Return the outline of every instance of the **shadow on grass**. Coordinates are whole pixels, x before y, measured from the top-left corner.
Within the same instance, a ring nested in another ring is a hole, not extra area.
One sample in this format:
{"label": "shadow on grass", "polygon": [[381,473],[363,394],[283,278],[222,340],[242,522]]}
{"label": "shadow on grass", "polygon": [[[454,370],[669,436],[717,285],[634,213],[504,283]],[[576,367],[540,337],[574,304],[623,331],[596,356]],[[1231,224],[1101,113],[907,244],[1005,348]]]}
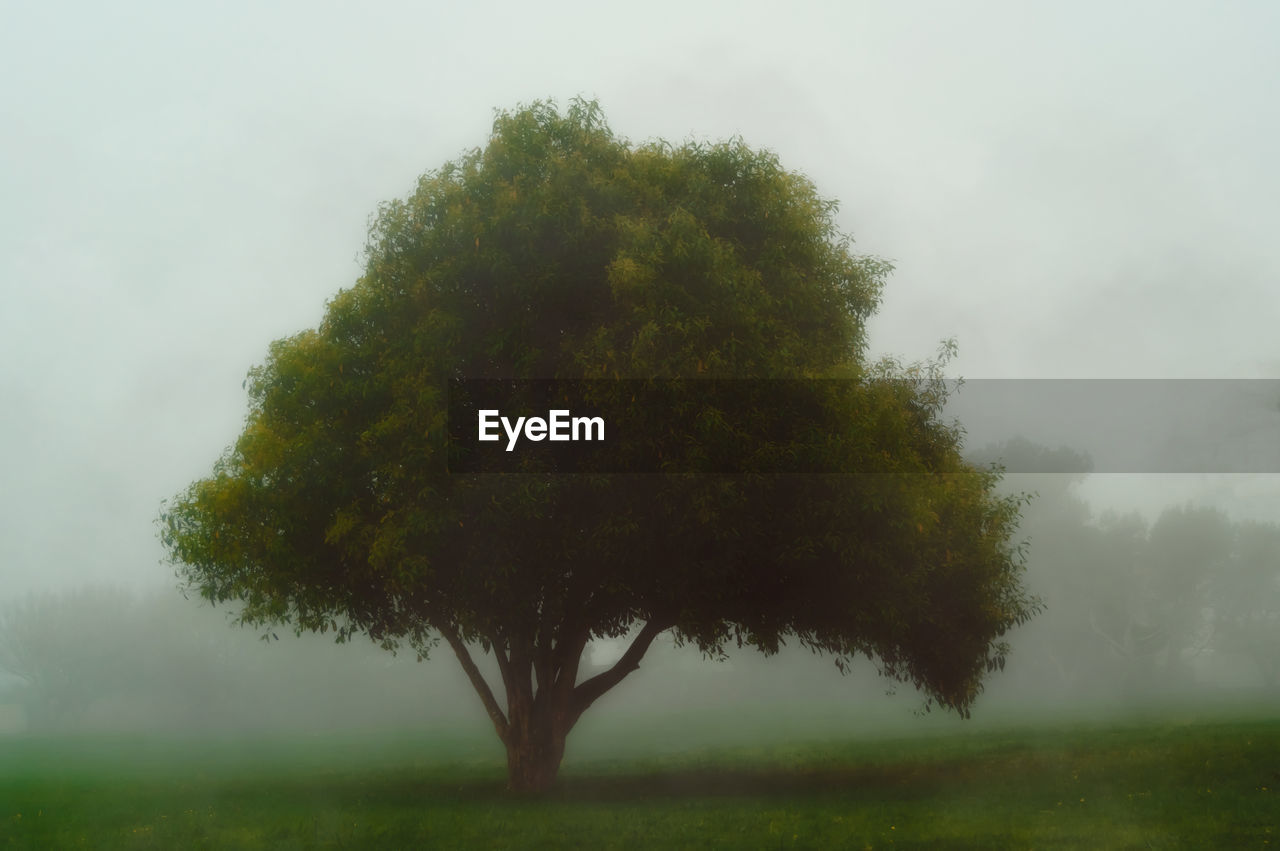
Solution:
{"label": "shadow on grass", "polygon": [[889,762],[875,760],[862,763],[840,761],[827,764],[765,764],[734,766],[703,766],[629,774],[572,774],[563,778],[547,797],[568,801],[610,802],[654,798],[759,797],[775,798],[839,796],[843,799],[871,801],[924,799],[977,782],[999,784],[1053,771],[1053,762],[1032,750],[1021,750],[978,757],[943,757],[906,759]]}
{"label": "shadow on grass", "polygon": [[313,789],[343,798],[372,799],[391,804],[429,801],[440,804],[475,804],[520,802],[600,803],[611,804],[653,800],[692,800],[712,798],[820,798],[826,796],[865,801],[925,799],[975,783],[1019,782],[1021,776],[1052,771],[1052,767],[1031,754],[1007,754],[1001,759],[977,761],[954,759],[857,765],[837,764],[823,767],[758,764],[738,766],[701,766],[662,768],[637,771],[633,765],[617,770],[578,770],[562,775],[552,789],[538,795],[508,792],[504,771],[433,771],[429,777],[407,771],[389,774],[317,778]]}

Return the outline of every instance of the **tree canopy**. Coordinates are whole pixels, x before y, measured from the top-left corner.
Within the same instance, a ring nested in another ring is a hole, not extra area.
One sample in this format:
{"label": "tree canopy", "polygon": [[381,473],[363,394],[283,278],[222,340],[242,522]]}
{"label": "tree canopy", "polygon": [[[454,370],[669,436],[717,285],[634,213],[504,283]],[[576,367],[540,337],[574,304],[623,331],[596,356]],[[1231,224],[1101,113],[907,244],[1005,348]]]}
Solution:
{"label": "tree canopy", "polygon": [[[866,361],[866,321],[877,306],[888,263],[856,254],[811,182],[742,142],[633,145],[613,134],[595,103],[575,101],[563,112],[545,103],[497,115],[487,144],[424,176],[408,199],[382,204],[371,226],[364,274],[332,299],[320,327],[271,344],[267,361],[249,374],[250,409],[244,431],[212,470],[164,508],[160,533],[181,575],[211,602],[238,601],[243,622],[336,633],[340,641],[362,632],[390,648],[404,643],[425,655],[443,638],[466,670],[508,751],[513,789],[541,789],[554,780],[569,729],[593,702],[636,668],[653,638],[665,630],[715,656],[732,643],[772,653],[788,639],[832,656],[842,668],[856,654],[874,659],[884,675],[912,683],[941,704],[966,714],[987,672],[1005,663],[1003,635],[1037,609],[1019,583],[1021,553],[1011,540],[1019,500],[995,496],[996,473],[961,460],[961,429],[940,419],[945,392],[937,366]],[[448,385],[457,378],[671,379],[694,405],[702,378],[823,380],[806,438],[778,437],[772,428],[785,416],[761,396],[744,436],[777,453],[819,460],[827,474],[696,474],[679,463],[706,453],[721,431],[665,436],[673,462],[663,475],[448,473]],[[579,682],[579,660],[591,639],[631,637],[629,649],[612,668]],[[503,705],[471,656],[477,648],[495,657],[507,702]]]}

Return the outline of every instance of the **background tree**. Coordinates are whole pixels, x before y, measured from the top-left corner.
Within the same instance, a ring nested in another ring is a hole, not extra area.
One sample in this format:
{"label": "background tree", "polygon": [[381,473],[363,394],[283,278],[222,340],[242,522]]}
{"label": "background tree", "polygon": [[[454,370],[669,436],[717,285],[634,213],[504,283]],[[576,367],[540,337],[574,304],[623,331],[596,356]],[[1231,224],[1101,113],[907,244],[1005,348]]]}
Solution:
{"label": "background tree", "polygon": [[1106,662],[1090,625],[1089,607],[1085,605],[1098,581],[1098,532],[1088,504],[1077,490],[1093,469],[1090,457],[1063,446],[1053,449],[1020,436],[965,452],[967,459],[978,465],[1000,464],[1007,471],[999,485],[1000,492],[1011,495],[1023,492],[1032,496],[1020,515],[1017,536],[1028,544],[1025,584],[1044,604],[1044,611],[1020,632],[1017,668],[1010,678],[1038,699],[1059,700],[1079,697],[1109,682]]}
{"label": "background tree", "polygon": [[[371,229],[365,275],[331,301],[321,327],[272,344],[267,362],[249,373],[250,413],[244,432],[207,478],[195,483],[162,512],[162,537],[182,575],[210,601],[240,601],[242,621],[335,633],[340,641],[363,632],[390,649],[405,643],[425,656],[443,638],[466,671],[507,750],[512,789],[542,789],[554,780],[571,727],[598,698],[635,670],[655,637],[668,630],[714,657],[731,642],[773,654],[789,638],[846,664],[857,653],[874,659],[884,675],[914,684],[942,705],[966,714],[987,672],[1005,663],[1003,635],[1036,607],[1018,584],[1019,554],[1009,541],[1019,501],[992,495],[997,476],[961,460],[959,431],[939,419],[945,393],[936,366],[865,365],[865,322],[876,306],[887,263],[855,255],[811,183],[741,143],[632,146],[609,131],[596,104],[578,101],[563,114],[545,103],[497,116],[488,144],[425,176],[409,199],[383,204]],[[444,471],[447,381],[455,377],[680,379],[678,405],[699,405],[698,379],[842,378],[816,384],[800,433],[760,383],[743,382],[748,423],[691,434],[663,434],[661,411],[649,423],[671,472],[646,476],[449,475]],[[694,475],[700,459],[743,448],[760,456],[804,459],[828,475]],[[594,637],[632,639],[617,664],[579,681],[583,651]],[[505,706],[475,664],[476,647],[497,660]]]}
{"label": "background tree", "polygon": [[118,623],[134,627],[136,610],[131,595],[113,588],[85,588],[58,594],[32,595],[0,606],[0,668],[20,683],[14,690],[30,725],[36,729],[55,729],[81,720],[94,699],[115,689],[134,659],[129,653],[120,653],[121,643],[91,638],[96,635],[115,637],[119,630],[111,628]]}
{"label": "background tree", "polygon": [[1151,527],[1148,539],[1144,580],[1148,591],[1145,610],[1147,619],[1163,638],[1165,646],[1157,673],[1167,685],[1189,682],[1193,677],[1191,662],[1208,649],[1213,633],[1213,590],[1231,564],[1237,529],[1219,509],[1188,506],[1166,508]]}
{"label": "background tree", "polygon": [[1280,526],[1248,520],[1235,526],[1233,553],[1228,565],[1212,578],[1213,635],[1211,647],[1215,653],[1248,659],[1255,667],[1264,687],[1273,691],[1280,691],[1280,591]]}

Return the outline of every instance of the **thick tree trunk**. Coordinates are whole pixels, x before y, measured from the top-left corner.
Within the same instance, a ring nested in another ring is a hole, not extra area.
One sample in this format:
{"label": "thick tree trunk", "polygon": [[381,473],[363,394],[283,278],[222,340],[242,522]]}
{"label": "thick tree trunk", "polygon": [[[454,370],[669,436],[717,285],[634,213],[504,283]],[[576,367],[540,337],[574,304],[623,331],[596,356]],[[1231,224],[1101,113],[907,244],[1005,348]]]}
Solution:
{"label": "thick tree trunk", "polygon": [[[481,699],[508,754],[508,790],[519,794],[540,794],[553,786],[564,754],[567,735],[580,717],[597,699],[634,671],[655,637],[672,624],[652,620],[646,623],[621,659],[609,669],[581,683],[576,682],[580,658],[590,636],[585,630],[562,648],[541,654],[528,643],[512,651],[493,639],[491,646],[507,691],[507,707],[504,713],[456,630],[440,627]],[[534,689],[534,675],[539,679]]]}
{"label": "thick tree trunk", "polygon": [[567,689],[555,689],[549,684],[535,693],[531,679],[526,675],[511,680],[508,684],[507,732],[503,739],[508,755],[508,790],[523,794],[537,794],[547,791],[554,783],[564,754],[566,737],[572,725],[568,711],[572,692]]}
{"label": "thick tree trunk", "polygon": [[506,743],[508,759],[508,790],[523,794],[540,794],[550,789],[555,782],[565,749],[565,735],[551,727],[550,719],[543,718],[541,723],[528,730],[528,735],[516,735]]}

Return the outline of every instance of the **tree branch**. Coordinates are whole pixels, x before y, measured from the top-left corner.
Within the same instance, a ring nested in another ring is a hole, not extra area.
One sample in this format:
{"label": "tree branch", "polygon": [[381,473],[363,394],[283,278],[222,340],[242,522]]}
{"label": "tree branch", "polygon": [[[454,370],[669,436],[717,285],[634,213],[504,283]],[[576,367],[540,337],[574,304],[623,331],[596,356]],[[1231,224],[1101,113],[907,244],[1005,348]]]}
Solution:
{"label": "tree branch", "polygon": [[601,696],[620,682],[628,675],[639,667],[639,663],[654,639],[662,632],[671,627],[673,623],[649,620],[624,654],[611,668],[585,681],[573,689],[570,718],[574,721]]}
{"label": "tree branch", "polygon": [[519,684],[530,690],[530,697],[532,697],[532,679],[535,656],[535,649],[525,636],[509,636],[509,664],[512,676],[516,678]]}
{"label": "tree branch", "polygon": [[1099,626],[1096,613],[1091,611],[1089,621],[1091,627],[1094,633],[1105,641],[1123,658],[1129,658],[1134,654]]}
{"label": "tree branch", "polygon": [[536,677],[537,689],[535,699],[542,700],[551,693],[554,679],[553,670],[552,651],[551,647],[536,647],[534,654],[534,672]]}
{"label": "tree branch", "polygon": [[560,692],[571,692],[575,686],[582,656],[590,639],[590,631],[583,629],[571,638],[563,639],[558,643],[555,651],[554,678],[556,690]]}
{"label": "tree branch", "polygon": [[499,706],[488,684],[474,663],[469,652],[456,631],[448,628],[439,628],[454,651],[461,665],[481,699],[494,725],[499,737],[504,743],[507,741],[509,726],[507,718]]}
{"label": "tree branch", "polygon": [[512,686],[511,675],[511,667],[508,658],[500,640],[501,636],[494,634],[486,635],[498,666],[501,678],[505,687],[509,693]]}

